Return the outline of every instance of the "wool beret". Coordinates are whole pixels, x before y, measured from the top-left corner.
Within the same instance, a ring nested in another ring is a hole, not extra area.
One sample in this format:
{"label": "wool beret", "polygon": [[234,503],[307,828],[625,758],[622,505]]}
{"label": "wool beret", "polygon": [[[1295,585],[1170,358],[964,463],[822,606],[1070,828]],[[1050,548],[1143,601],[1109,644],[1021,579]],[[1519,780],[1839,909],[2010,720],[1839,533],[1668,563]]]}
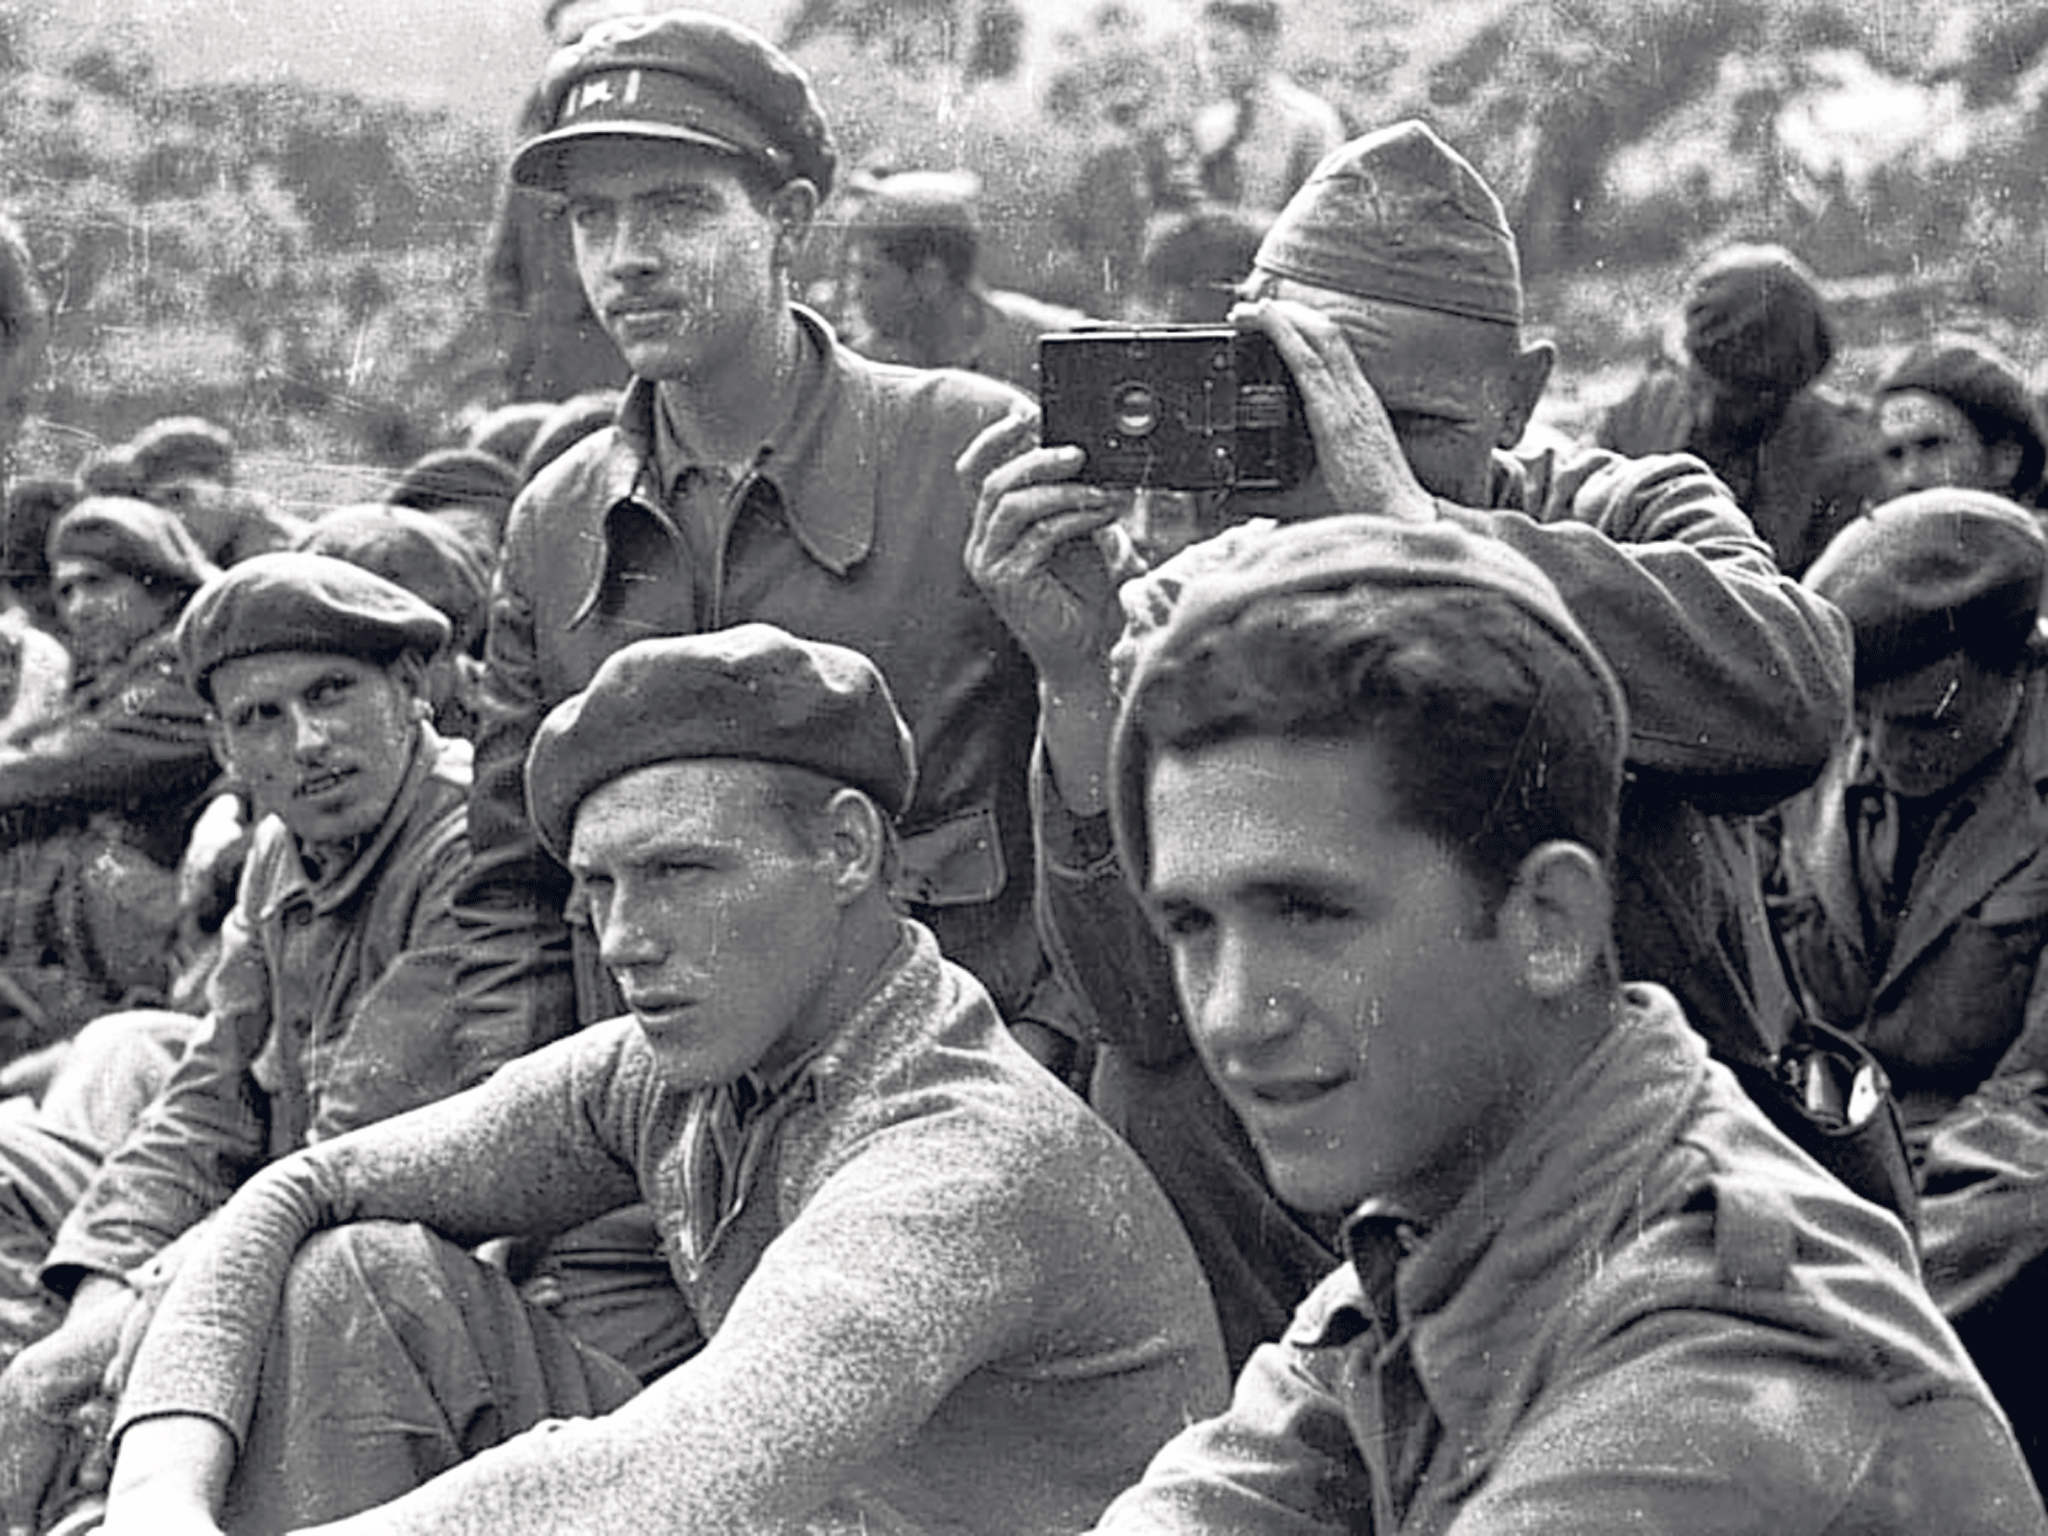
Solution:
{"label": "wool beret", "polygon": [[492,455],[515,469],[558,402],[543,400],[514,401],[492,409],[474,422],[465,434],[464,446]]}
{"label": "wool beret", "polygon": [[2032,515],[2007,499],[1977,490],[1943,487],[1919,491],[1885,502],[1838,533],[1801,579],[1804,587],[1838,607],[1853,627],[1857,687],[1881,683],[1962,651],[1997,664],[2017,657],[2035,628],[2044,574],[2048,574],[2048,543]]}
{"label": "wool beret", "polygon": [[1501,202],[1472,166],[1422,122],[1406,121],[1358,138],[1329,153],[1282,210],[1259,247],[1255,266],[1275,275],[1364,298],[1512,325],[1521,322],[1523,296],[1518,251]]}
{"label": "wool beret", "polygon": [[916,770],[911,736],[879,671],[867,657],[849,648],[797,638],[769,624],[753,623],[708,633],[640,641],[609,656],[583,690],[555,707],[543,721],[527,757],[526,788],[530,816],[543,846],[566,863],[577,807],[600,786],[639,768],[681,760],[736,759],[791,765],[863,790],[893,819],[906,812],[915,790]]}
{"label": "wool beret", "polygon": [[235,441],[226,430],[204,418],[183,416],[163,418],[143,429],[125,447],[141,484],[147,487],[173,476],[192,475],[230,483],[234,475]]}
{"label": "wool beret", "polygon": [[621,398],[620,391],[596,390],[576,394],[556,404],[541,424],[521,459],[517,472],[518,484],[522,487],[532,481],[539,473],[583,439],[612,424],[616,418]]}
{"label": "wool beret", "polygon": [[214,576],[188,603],[175,632],[180,660],[193,690],[211,703],[210,676],[222,664],[244,657],[290,651],[342,654],[383,665],[410,651],[429,657],[449,640],[450,621],[423,598],[359,565],[321,554],[287,550],[253,556]]}
{"label": "wool beret", "polygon": [[1805,387],[1825,369],[1833,353],[1832,333],[1814,275],[1789,251],[1777,245],[1738,244],[1716,252],[1693,274],[1684,307],[1684,348],[1697,367],[1711,378],[1734,387],[1766,387],[1788,394]]}
{"label": "wool beret", "polygon": [[1578,661],[1606,703],[1614,764],[1618,773],[1628,734],[1626,699],[1609,665],[1577,622],[1550,579],[1524,556],[1501,542],[1444,520],[1418,525],[1372,515],[1342,515],[1293,523],[1244,525],[1192,547],[1126,586],[1122,594],[1129,619],[1115,662],[1125,681],[1111,748],[1111,811],[1113,831],[1127,871],[1142,883],[1150,864],[1145,799],[1151,761],[1140,716],[1142,698],[1165,664],[1187,655],[1209,635],[1263,601],[1308,594],[1336,594],[1359,588],[1399,591],[1484,591],[1505,598],[1547,631]]}
{"label": "wool beret", "polygon": [[454,649],[464,650],[485,625],[490,577],[484,553],[453,527],[411,507],[363,504],[339,508],[325,514],[298,540],[297,549],[358,565],[422,598],[450,621]]}
{"label": "wool beret", "polygon": [[759,34],[735,22],[702,11],[684,10],[604,21],[550,58],[541,84],[541,120],[549,126],[517,151],[510,170],[516,184],[563,191],[562,147],[586,139],[650,138],[708,147],[752,161],[782,179],[804,177],[817,186],[821,201],[831,191],[838,157],[832,134],[809,78],[793,60]]}
{"label": "wool beret", "polygon": [[2017,443],[2022,448],[2021,460],[2005,493],[2021,497],[2034,489],[2048,465],[2048,436],[2019,366],[1988,342],[1965,335],[1935,337],[1914,347],[1880,381],[1875,392],[1878,397],[1912,390],[1945,399],[1962,412],[1986,444]]}
{"label": "wool beret", "polygon": [[61,558],[89,559],[150,585],[165,585],[188,593],[216,574],[216,569],[175,514],[142,500],[119,496],[89,496],[57,518],[48,535],[48,557],[53,567]]}
{"label": "wool beret", "polygon": [[446,506],[469,506],[491,511],[501,523],[518,488],[516,469],[510,463],[484,450],[473,448],[443,448],[429,452],[408,466],[386,498],[391,505],[432,512]]}

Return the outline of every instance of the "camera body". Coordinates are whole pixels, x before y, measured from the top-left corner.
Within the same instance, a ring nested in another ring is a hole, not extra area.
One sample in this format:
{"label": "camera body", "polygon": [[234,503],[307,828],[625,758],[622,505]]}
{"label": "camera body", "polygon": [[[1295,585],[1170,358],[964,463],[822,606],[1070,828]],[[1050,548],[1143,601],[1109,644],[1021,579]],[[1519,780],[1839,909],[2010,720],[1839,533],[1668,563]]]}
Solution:
{"label": "camera body", "polygon": [[1088,452],[1082,478],[1096,484],[1179,490],[1284,490],[1298,483],[1314,464],[1314,451],[1298,389],[1269,337],[1210,325],[1121,329],[1106,328],[1047,334],[1038,343],[1042,441],[1046,446],[1078,445]]}

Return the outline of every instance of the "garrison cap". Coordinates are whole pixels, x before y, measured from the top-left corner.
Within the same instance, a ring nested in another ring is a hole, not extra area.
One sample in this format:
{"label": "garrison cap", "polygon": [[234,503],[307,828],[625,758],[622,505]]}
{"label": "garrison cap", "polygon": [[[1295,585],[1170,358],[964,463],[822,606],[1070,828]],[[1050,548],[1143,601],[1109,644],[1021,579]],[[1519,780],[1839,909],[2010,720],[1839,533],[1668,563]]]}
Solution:
{"label": "garrison cap", "polygon": [[2021,459],[2005,494],[2022,496],[2035,489],[2048,465],[2048,433],[2017,364],[1989,343],[1967,335],[1935,337],[1916,346],[1881,379],[1874,392],[1878,398],[1912,390],[1945,399],[1961,411],[1988,446],[2012,441],[2021,447]]}
{"label": "garrison cap", "polygon": [[409,506],[361,504],[334,509],[311,526],[295,545],[299,550],[343,560],[376,574],[425,600],[450,621],[453,648],[464,651],[485,626],[490,577],[484,552],[453,526]]}
{"label": "garrison cap", "polygon": [[1684,307],[1684,349],[1698,368],[1712,379],[1737,388],[1766,388],[1788,394],[1803,388],[1823,372],[1834,354],[1832,332],[1816,277],[1789,250],[1777,245],[1735,244],[1712,254],[1693,276]]}
{"label": "garrison cap", "polygon": [[1423,123],[1411,120],[1359,137],[1329,153],[1282,210],[1257,250],[1256,268],[1285,278],[1374,300],[1518,326],[1523,296],[1517,245],[1500,200],[1470,164]]}
{"label": "garrison cap", "polygon": [[88,496],[58,517],[48,535],[48,556],[52,566],[62,558],[89,559],[151,586],[168,586],[189,593],[218,572],[176,515],[141,499],[119,496]]}
{"label": "garrison cap", "polygon": [[542,844],[566,863],[577,808],[596,788],[637,769],[667,762],[704,759],[749,760],[800,767],[864,791],[892,818],[901,818],[911,801],[917,779],[912,738],[879,671],[865,655],[847,648],[795,637],[769,624],[753,623],[702,634],[640,641],[608,657],[583,691],[558,704],[542,722],[526,761],[528,811]]}
{"label": "garrison cap", "polygon": [[1995,664],[2015,660],[2034,631],[2048,558],[2048,543],[2032,515],[2005,498],[1977,490],[1946,487],[1917,491],[1884,503],[1839,532],[1804,575],[1802,585],[1842,610],[1854,632],[1857,686],[1867,688],[1962,651]]}
{"label": "garrison cap", "polygon": [[1142,883],[1150,866],[1144,796],[1151,763],[1140,711],[1141,699],[1164,665],[1192,653],[1212,634],[1267,599],[1372,588],[1388,591],[1485,591],[1504,597],[1554,637],[1578,661],[1605,702],[1613,761],[1618,774],[1629,730],[1625,697],[1610,666],[1578,623],[1550,579],[1526,557],[1500,541],[1440,520],[1423,525],[1357,513],[1291,523],[1242,525],[1184,551],[1122,589],[1128,625],[1114,657],[1124,693],[1110,748],[1112,828],[1127,871]]}
{"label": "garrison cap", "polygon": [[289,550],[251,556],[214,577],[193,596],[180,619],[176,636],[181,664],[193,689],[211,704],[210,676],[230,660],[276,652],[299,651],[341,654],[382,665],[410,651],[427,658],[447,642],[452,628],[447,618],[421,597],[358,565],[326,555]]}
{"label": "garrison cap", "polygon": [[838,156],[832,134],[809,78],[794,61],[766,39],[745,26],[702,11],[676,10],[652,16],[606,20],[551,58],[541,82],[542,120],[548,128],[518,149],[510,171],[516,184],[562,191],[561,148],[586,139],[650,138],[703,146],[751,161],[783,179],[802,177],[817,185],[821,201],[831,190]]}

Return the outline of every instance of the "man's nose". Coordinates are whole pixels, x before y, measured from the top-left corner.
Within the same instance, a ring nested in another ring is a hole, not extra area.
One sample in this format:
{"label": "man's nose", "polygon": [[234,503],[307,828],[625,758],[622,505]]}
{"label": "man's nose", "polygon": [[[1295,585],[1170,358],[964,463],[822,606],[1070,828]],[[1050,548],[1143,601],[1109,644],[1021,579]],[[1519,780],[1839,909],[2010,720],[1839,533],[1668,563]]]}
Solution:
{"label": "man's nose", "polygon": [[293,751],[303,756],[325,749],[331,738],[330,724],[322,715],[301,705],[292,705],[289,716],[292,730]]}
{"label": "man's nose", "polygon": [[592,914],[602,962],[607,969],[617,972],[658,961],[662,953],[651,923],[645,920],[639,903],[626,896],[616,895]]}
{"label": "man's nose", "polygon": [[1242,937],[1227,934],[1219,941],[1201,997],[1193,1000],[1194,1026],[1207,1057],[1225,1072],[1234,1063],[1252,1063],[1295,1028],[1299,1015],[1299,996],[1291,981],[1265,962],[1258,946]]}

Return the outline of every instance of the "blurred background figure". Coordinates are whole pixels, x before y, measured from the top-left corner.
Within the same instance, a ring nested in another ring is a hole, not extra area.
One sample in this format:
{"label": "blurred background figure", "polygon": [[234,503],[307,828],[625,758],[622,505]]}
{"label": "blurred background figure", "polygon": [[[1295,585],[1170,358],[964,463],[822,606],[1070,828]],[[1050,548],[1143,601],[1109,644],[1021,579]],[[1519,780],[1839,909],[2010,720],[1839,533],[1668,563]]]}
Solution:
{"label": "blurred background figure", "polygon": [[1736,244],[1716,252],[1695,272],[1686,289],[1680,337],[1628,396],[1611,409],[1595,428],[1598,444],[1630,456],[1685,451],[1704,459],[1726,483],[1787,574],[1801,574],[1837,531],[1883,494],[1876,473],[1874,428],[1861,408],[1816,383],[1834,356],[1833,328],[1815,276],[1789,251],[1777,245]]}
{"label": "blurred background figure", "polygon": [[14,444],[28,413],[32,397],[41,387],[50,327],[50,305],[35,275],[30,252],[21,232],[12,220],[0,215],[0,478],[12,480]]}
{"label": "blurred background figure", "polygon": [[1238,285],[1251,273],[1254,257],[1270,221],[1262,215],[1241,209],[1207,208],[1157,228],[1146,246],[1141,265],[1136,318],[1177,323],[1220,324],[1235,301]]}
{"label": "blurred background figure", "polygon": [[1886,373],[1873,392],[1881,444],[1883,490],[1888,497],[1944,486],[1983,490],[2027,504],[2039,488],[2048,456],[2042,421],[2019,366],[1988,341],[1964,335],[1941,335],[1916,345]]}
{"label": "blurred background figure", "polygon": [[[498,204],[486,239],[483,270],[486,299],[495,330],[502,398],[509,401],[556,401],[583,391],[624,386],[629,371],[587,302],[573,259],[568,231],[557,199],[514,185],[508,177],[502,180]],[[542,21],[553,49],[574,41],[602,20],[668,8],[654,0],[548,0]],[[526,102],[515,128],[519,143],[544,129],[537,95]]]}
{"label": "blurred background figure", "polygon": [[224,568],[252,555],[291,547],[304,530],[304,523],[236,483],[236,441],[224,427],[197,416],[169,416],[157,420],[86,468],[84,486],[93,495],[134,497],[161,507],[177,516],[212,563]]}
{"label": "blurred background figure", "polygon": [[1334,106],[1292,80],[1276,67],[1284,28],[1280,0],[1208,0],[1202,10],[1198,37],[1200,73],[1209,97],[1196,111],[1190,130],[1200,192],[1207,201],[1277,213],[1324,156],[1344,143],[1348,136],[1342,116]]}
{"label": "blurred background figure", "polygon": [[849,288],[853,307],[848,344],[872,358],[919,367],[958,367],[989,374],[1035,394],[1037,337],[1087,322],[1084,314],[1024,294],[985,287],[978,275],[982,238],[976,205],[981,183],[972,173],[961,171],[907,171],[857,180],[850,188],[858,197],[847,226]]}

